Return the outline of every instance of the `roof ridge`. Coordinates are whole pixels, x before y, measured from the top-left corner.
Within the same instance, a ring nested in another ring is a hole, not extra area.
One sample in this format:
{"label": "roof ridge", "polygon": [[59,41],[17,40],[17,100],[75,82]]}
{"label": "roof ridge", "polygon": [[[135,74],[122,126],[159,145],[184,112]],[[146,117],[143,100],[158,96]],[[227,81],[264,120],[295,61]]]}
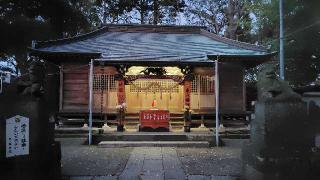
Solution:
{"label": "roof ridge", "polygon": [[206,28],[204,29],[208,28],[205,26],[189,25],[183,25],[167,24],[161,24],[157,25],[151,24],[133,24],[135,23],[131,24],[114,24],[107,23],[103,24],[104,27],[117,26],[121,26],[138,27],[176,27],[189,28],[187,27],[194,28]]}
{"label": "roof ridge", "polygon": [[110,33],[111,32],[128,32],[128,33],[132,32],[132,33],[136,32],[155,33],[195,33],[199,34],[201,29],[203,29],[206,27],[202,26],[193,26],[183,25],[185,26],[179,25],[161,25],[143,24],[107,24],[104,26],[108,27]]}
{"label": "roof ridge", "polygon": [[259,45],[255,45],[250,43],[243,42],[231,39],[224,37],[218,35],[202,29],[200,30],[200,34],[213,39],[217,41],[218,41],[234,46],[245,49],[252,50],[256,51],[269,52],[269,50],[263,46]]}

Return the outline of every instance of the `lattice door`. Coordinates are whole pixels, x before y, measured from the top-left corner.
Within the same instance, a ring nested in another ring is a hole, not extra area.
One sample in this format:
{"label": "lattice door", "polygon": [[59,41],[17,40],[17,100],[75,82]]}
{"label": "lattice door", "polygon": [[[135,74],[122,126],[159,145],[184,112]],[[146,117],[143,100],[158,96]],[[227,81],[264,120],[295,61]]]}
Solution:
{"label": "lattice door", "polygon": [[191,109],[199,110],[203,109],[207,109],[214,108],[215,106],[215,89],[214,82],[215,84],[214,77],[215,76],[203,76],[197,75],[192,82],[191,97]]}
{"label": "lattice door", "polygon": [[137,112],[141,110],[150,109],[152,108],[152,101],[155,99],[157,103],[156,109],[168,110],[172,112],[177,112],[182,110],[183,106],[183,92],[182,87],[176,82],[170,79],[139,79],[131,83],[127,89],[126,87],[127,95],[128,111]]}
{"label": "lattice door", "polygon": [[93,98],[94,108],[95,112],[99,112],[106,113],[107,111],[115,108],[117,104],[116,100],[116,95],[117,91],[116,82],[114,78],[114,75],[97,73],[98,74],[94,74],[93,88],[94,100]]}

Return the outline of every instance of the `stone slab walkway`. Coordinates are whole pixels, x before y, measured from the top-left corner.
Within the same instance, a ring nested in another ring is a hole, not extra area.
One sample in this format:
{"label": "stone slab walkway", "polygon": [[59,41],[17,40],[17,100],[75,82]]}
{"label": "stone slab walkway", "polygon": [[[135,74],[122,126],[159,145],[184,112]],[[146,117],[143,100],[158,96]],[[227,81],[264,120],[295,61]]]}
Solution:
{"label": "stone slab walkway", "polygon": [[238,140],[230,143],[226,140],[226,147],[216,148],[198,148],[164,147],[145,147],[123,148],[100,148],[96,146],[92,146],[82,145],[85,139],[73,138],[58,139],[62,145],[62,172],[65,180],[114,180],[119,179],[123,180],[127,179],[131,180],[139,179],[143,180],[146,179],[155,180],[159,179],[164,180],[189,180],[234,180],[240,176],[241,160],[240,155],[241,149],[239,148],[241,144]]}
{"label": "stone slab walkway", "polygon": [[185,174],[182,168],[181,163],[174,148],[164,147],[152,148],[136,147],[131,153],[131,155],[125,169],[121,175],[119,179],[123,180],[130,179],[134,180],[135,179],[139,180],[140,179],[144,180],[150,179],[155,180],[172,179],[185,179]]}

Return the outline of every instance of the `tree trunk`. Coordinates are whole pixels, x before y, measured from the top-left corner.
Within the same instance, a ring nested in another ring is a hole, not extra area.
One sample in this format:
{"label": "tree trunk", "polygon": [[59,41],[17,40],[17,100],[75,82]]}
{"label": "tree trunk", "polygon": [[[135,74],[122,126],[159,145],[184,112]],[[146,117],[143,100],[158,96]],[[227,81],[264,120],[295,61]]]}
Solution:
{"label": "tree trunk", "polygon": [[103,24],[104,24],[108,23],[106,22],[107,20],[107,14],[106,5],[107,4],[103,3]]}
{"label": "tree trunk", "polygon": [[225,36],[228,38],[233,39],[237,39],[237,32],[239,19],[240,17],[243,13],[243,2],[241,2],[233,0],[229,0],[228,3],[228,5],[225,10],[225,14],[227,19],[227,27],[225,32]]}
{"label": "tree trunk", "polygon": [[159,4],[158,0],[154,0],[153,7],[153,24],[156,25],[159,23],[159,15],[160,11],[159,13],[160,9],[159,8]]}
{"label": "tree trunk", "polygon": [[145,24],[145,11],[144,10],[140,10],[140,22],[141,24]]}

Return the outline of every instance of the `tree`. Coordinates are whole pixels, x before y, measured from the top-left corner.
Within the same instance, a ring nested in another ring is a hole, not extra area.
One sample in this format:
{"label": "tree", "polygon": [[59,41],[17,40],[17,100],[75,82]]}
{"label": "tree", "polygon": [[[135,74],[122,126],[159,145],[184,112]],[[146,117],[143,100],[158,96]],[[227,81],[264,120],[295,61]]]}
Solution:
{"label": "tree", "polygon": [[96,0],[92,7],[94,13],[100,20],[100,24],[113,23],[131,23],[129,15],[130,16],[129,12],[132,11],[132,10],[134,6],[134,2],[131,0]]}
{"label": "tree", "polygon": [[16,65],[21,72],[25,70],[26,55],[27,47],[31,47],[31,40],[45,40],[51,38],[62,38],[62,37],[74,35],[89,29],[90,25],[87,19],[77,7],[79,7],[79,1],[73,0],[66,1],[64,0],[26,0],[22,1],[16,0],[2,0],[0,3],[0,27],[1,31],[0,38],[1,39],[0,46],[0,57],[1,61],[10,61],[13,57],[16,61]]}
{"label": "tree", "polygon": [[[320,23],[316,23],[320,21],[320,13],[318,9],[320,6],[320,2],[316,0],[302,0],[300,1],[285,1],[284,17],[285,25],[285,67],[286,65],[285,74],[286,78],[293,86],[301,86],[309,84],[316,79],[317,76],[320,72],[320,46],[318,42],[320,41]],[[277,51],[279,46],[278,36],[279,32],[279,13],[278,0],[265,1],[261,0],[253,1],[251,8],[257,18],[257,33],[260,43],[271,47],[272,50]],[[276,60],[275,64],[278,64]]]}
{"label": "tree", "polygon": [[250,41],[250,38],[246,38],[250,36],[251,26],[251,20],[247,6],[248,6],[248,2],[245,0],[190,0],[187,4],[187,8],[185,14],[190,24],[200,25],[209,27],[210,31],[216,34],[224,35],[226,37],[233,39],[243,40]]}
{"label": "tree", "polygon": [[222,34],[224,29],[226,25],[226,20],[224,12],[224,8],[226,5],[226,1],[224,0],[203,0],[195,1],[197,0],[192,0],[187,2],[187,7],[185,13],[184,13],[187,19],[189,24],[199,25],[203,26],[207,26],[211,31],[212,32],[216,34]]}
{"label": "tree", "polygon": [[228,0],[227,6],[224,8],[224,12],[226,17],[227,24],[227,27],[225,31],[225,37],[232,39],[240,39],[237,37],[245,35],[249,31],[250,33],[251,27],[251,20],[249,16],[249,12],[246,7],[246,5],[247,5],[245,0]]}
{"label": "tree", "polygon": [[174,23],[175,19],[177,16],[179,12],[183,12],[185,5],[185,4],[184,0],[133,0],[134,4],[134,8],[139,12],[140,16],[139,20],[141,24],[145,24],[147,23],[157,25],[157,24],[170,23]]}
{"label": "tree", "polygon": [[[319,13],[320,2],[316,0],[304,0],[297,4],[296,8],[294,11],[294,15],[287,18],[287,22],[286,27],[288,36],[286,40],[287,41],[285,54],[286,52],[286,56],[288,67],[287,72],[286,70],[288,80],[295,85],[304,85],[309,84],[317,78],[318,74],[320,74],[320,33],[320,11]],[[293,32],[292,36],[288,33]]]}

